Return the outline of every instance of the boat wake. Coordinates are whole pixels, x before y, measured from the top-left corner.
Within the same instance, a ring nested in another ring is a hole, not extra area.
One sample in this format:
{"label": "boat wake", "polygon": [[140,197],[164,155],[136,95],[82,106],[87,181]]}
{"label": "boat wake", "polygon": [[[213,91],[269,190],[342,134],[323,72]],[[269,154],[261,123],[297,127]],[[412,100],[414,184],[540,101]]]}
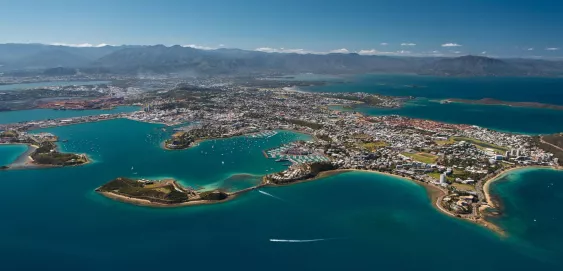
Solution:
{"label": "boat wake", "polygon": [[258,190],[258,192],[264,195],[277,199],[282,201],[286,201],[269,193],[265,192],[261,190]]}
{"label": "boat wake", "polygon": [[333,238],[324,239],[324,238],[322,239],[306,239],[302,240],[296,239],[298,240],[292,239],[289,240],[285,239],[270,239],[270,242],[279,242],[296,243],[303,243],[316,242],[332,240]]}

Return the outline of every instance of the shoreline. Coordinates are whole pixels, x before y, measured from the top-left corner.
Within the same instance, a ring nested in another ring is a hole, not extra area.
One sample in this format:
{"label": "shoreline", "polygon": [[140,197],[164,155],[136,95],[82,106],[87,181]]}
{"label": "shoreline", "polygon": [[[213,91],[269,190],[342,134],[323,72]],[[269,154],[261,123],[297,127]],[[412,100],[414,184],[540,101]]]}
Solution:
{"label": "shoreline", "polygon": [[15,161],[8,165],[8,168],[3,170],[13,170],[34,169],[57,168],[66,167],[70,167],[81,166],[86,165],[92,163],[92,159],[85,153],[79,154],[74,155],[82,155],[86,158],[86,162],[80,164],[72,165],[59,165],[39,164],[35,164],[33,159],[31,156],[32,153],[40,147],[32,144],[26,143],[10,143],[1,145],[25,145],[29,148],[18,157]]}
{"label": "shoreline", "polygon": [[563,105],[548,104],[544,103],[534,102],[518,102],[506,101],[489,98],[485,98],[477,100],[465,99],[453,98],[444,99],[439,101],[445,101],[449,103],[457,103],[479,105],[484,105],[503,106],[514,107],[533,108],[544,109],[559,110],[563,110]]}
{"label": "shoreline", "polygon": [[225,199],[217,201],[204,200],[190,201],[182,203],[172,204],[166,204],[154,202],[144,199],[135,198],[110,192],[103,192],[95,191],[102,195],[118,201],[146,207],[167,208],[172,208],[222,203],[230,201],[250,191],[256,190],[262,187],[281,187],[320,180],[329,177],[345,173],[354,172],[358,172],[383,175],[408,181],[422,187],[425,191],[429,199],[431,204],[435,210],[448,216],[477,224],[486,227],[504,237],[505,232],[497,226],[482,219],[474,220],[455,215],[441,207],[439,203],[443,197],[447,195],[444,190],[429,183],[418,181],[405,177],[391,173],[367,170],[359,169],[334,169],[336,170],[323,171],[314,177],[284,184],[263,183],[244,189],[228,193],[229,196]]}
{"label": "shoreline", "polygon": [[501,179],[506,175],[512,172],[527,169],[546,169],[559,170],[563,170],[562,168],[555,167],[549,166],[517,166],[519,167],[515,167],[504,170],[498,173],[492,177],[486,180],[485,181],[483,185],[483,192],[485,196],[485,200],[487,204],[490,208],[495,208],[495,209],[500,207],[502,206],[497,205],[492,198],[490,190],[490,185],[495,182]]}
{"label": "shoreline", "polygon": [[[216,140],[220,140],[231,139],[239,137],[244,137],[249,135],[253,133],[245,133],[244,134],[222,137],[208,138],[198,139],[194,141],[191,145],[185,148],[168,148],[166,145],[166,140],[169,140],[167,139],[165,140],[160,143],[161,148],[169,151],[173,151],[186,150],[195,147],[199,146],[202,143],[209,141]],[[296,130],[294,129],[279,128],[277,129],[273,129],[273,131],[287,131],[291,132],[305,135],[309,136],[313,139],[318,140],[316,136],[305,131]],[[266,150],[261,151],[264,153],[265,151]]]}
{"label": "shoreline", "polygon": [[96,190],[94,191],[106,197],[120,202],[132,204],[138,206],[160,208],[175,208],[189,206],[216,204],[227,202],[237,197],[237,195],[230,194],[226,199],[222,200],[215,201],[207,200],[198,200],[172,204],[165,204],[161,203],[153,202],[149,200],[130,197],[125,195],[118,194],[113,192],[101,192]]}
{"label": "shoreline", "polygon": [[448,216],[454,218],[479,225],[493,231],[501,237],[507,237],[506,231],[497,225],[484,219],[491,214],[482,213],[484,209],[496,207],[491,198],[490,191],[490,184],[494,182],[510,172],[526,169],[548,169],[561,170],[561,168],[556,168],[548,166],[521,166],[504,170],[492,177],[486,180],[483,186],[483,192],[485,196],[487,204],[482,206],[478,209],[475,209],[473,213],[474,217],[469,217],[450,212],[440,205],[441,200],[449,193],[444,189],[432,184],[387,172],[383,172],[361,169],[338,169],[321,172],[314,177],[283,184],[264,183],[263,179],[259,184],[243,189],[229,193],[226,199],[216,201],[210,200],[199,200],[173,204],[166,204],[154,202],[144,199],[135,198],[110,192],[97,192],[107,197],[115,200],[140,206],[162,208],[171,208],[212,204],[222,203],[230,201],[250,191],[256,190],[262,187],[281,187],[320,180],[329,177],[350,172],[359,172],[384,175],[405,180],[420,186],[424,188],[432,206],[435,210]]}

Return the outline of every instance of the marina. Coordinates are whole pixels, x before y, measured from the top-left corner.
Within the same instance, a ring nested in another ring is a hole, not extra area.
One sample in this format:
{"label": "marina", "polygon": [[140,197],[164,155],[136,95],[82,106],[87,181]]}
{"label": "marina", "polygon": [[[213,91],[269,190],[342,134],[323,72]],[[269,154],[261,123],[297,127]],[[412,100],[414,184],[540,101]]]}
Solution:
{"label": "marina", "polygon": [[274,130],[270,130],[266,131],[263,131],[255,133],[248,134],[247,137],[252,138],[269,138],[277,134],[278,132]]}
{"label": "marina", "polygon": [[[320,153],[316,153],[306,149],[300,147],[299,143],[291,143],[275,148],[264,151],[264,153],[267,158],[273,159],[277,162],[289,162],[292,164],[301,164],[319,162],[327,162],[331,160],[324,155]],[[284,163],[284,165],[291,165],[288,163]]]}

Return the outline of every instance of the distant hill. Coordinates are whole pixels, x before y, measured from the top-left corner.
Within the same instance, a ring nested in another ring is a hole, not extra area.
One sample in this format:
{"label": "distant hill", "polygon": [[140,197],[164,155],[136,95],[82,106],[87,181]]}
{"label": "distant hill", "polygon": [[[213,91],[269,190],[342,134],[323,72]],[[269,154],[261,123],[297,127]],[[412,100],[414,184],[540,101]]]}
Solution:
{"label": "distant hill", "polygon": [[531,59],[498,59],[480,56],[465,56],[453,58],[376,56],[359,55],[355,53],[345,54],[323,54],[269,53],[236,49],[201,50],[187,47],[158,45],[152,46],[129,46],[79,47],[57,46],[38,44],[0,44],[0,72],[12,71],[11,74],[29,75],[34,73],[39,74],[71,74],[75,72],[86,73],[152,74],[226,75],[244,75],[274,73],[284,74],[301,73],[349,74],[374,72],[391,73],[413,73],[429,75],[452,76],[563,76],[563,62]]}
{"label": "distant hill", "polygon": [[491,76],[514,75],[524,73],[523,70],[502,60],[487,57],[467,55],[469,56],[465,56],[454,58],[447,58],[441,59],[423,66],[419,72],[425,74],[455,76]]}
{"label": "distant hill", "polygon": [[57,67],[69,67],[73,68],[90,66],[92,62],[106,55],[118,50],[125,48],[120,46],[88,47],[80,47],[58,46],[39,44],[0,44],[0,63],[4,64],[3,70],[28,69],[45,69]]}
{"label": "distant hill", "polygon": [[418,66],[426,61],[425,59],[403,58],[380,56],[361,56],[357,54],[329,54],[325,55],[269,53],[231,49],[223,49],[207,51],[177,46],[169,47],[158,45],[139,48],[130,48],[116,51],[99,59],[94,65],[116,69],[125,72],[171,72],[188,71],[205,74],[233,74],[277,72],[282,73],[298,73],[303,72],[326,73],[351,73],[374,72],[413,72],[413,65]]}

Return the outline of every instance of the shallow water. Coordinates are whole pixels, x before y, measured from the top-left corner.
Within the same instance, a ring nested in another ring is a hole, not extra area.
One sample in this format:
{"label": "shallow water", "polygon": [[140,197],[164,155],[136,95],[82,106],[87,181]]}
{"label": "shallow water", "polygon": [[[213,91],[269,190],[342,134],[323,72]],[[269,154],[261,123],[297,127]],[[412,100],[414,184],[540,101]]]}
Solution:
{"label": "shallow water", "polygon": [[[162,131],[162,126],[119,119],[109,121],[46,129],[69,141],[60,145],[64,151],[86,152],[94,158],[94,163],[80,167],[0,171],[0,182],[4,192],[0,200],[0,216],[4,218],[0,226],[0,256],[4,270],[30,270],[45,269],[70,270],[150,270],[195,268],[210,270],[222,270],[226,268],[253,270],[374,270],[451,270],[452,266],[457,270],[562,270],[561,258],[554,255],[562,246],[548,247],[553,253],[537,253],[546,249],[543,243],[528,239],[536,235],[517,235],[505,240],[486,229],[439,213],[432,207],[424,189],[415,183],[394,177],[371,173],[353,172],[290,186],[260,189],[264,192],[252,191],[226,203],[170,209],[140,207],[113,201],[93,192],[95,188],[117,176],[140,177],[176,177],[185,185],[214,185],[244,180],[250,176],[233,174],[246,173],[261,175],[282,169],[281,164],[263,157],[261,150],[298,139],[307,139],[302,135],[283,131],[268,139],[251,139],[243,137],[208,141],[188,150],[167,152],[158,146],[172,131]],[[545,221],[553,227],[560,226],[559,222]],[[292,240],[296,242],[280,242],[271,240]]]}
{"label": "shallow water", "polygon": [[560,92],[563,88],[563,78],[539,78],[525,77],[521,78],[503,77],[478,77],[464,78],[406,75],[388,75],[380,74],[373,75],[349,76],[346,84],[334,84],[326,86],[307,87],[302,89],[307,91],[322,92],[364,92],[395,96],[411,96],[422,98],[407,103],[404,107],[396,109],[382,109],[366,107],[360,107],[354,110],[370,115],[386,115],[395,114],[415,118],[427,119],[444,122],[460,124],[471,124],[502,131],[533,134],[537,134],[563,132],[563,110],[518,107],[466,104],[457,103],[441,104],[437,100],[451,98],[473,99],[492,98],[509,101],[521,101],[536,102],[563,105],[563,97]]}

